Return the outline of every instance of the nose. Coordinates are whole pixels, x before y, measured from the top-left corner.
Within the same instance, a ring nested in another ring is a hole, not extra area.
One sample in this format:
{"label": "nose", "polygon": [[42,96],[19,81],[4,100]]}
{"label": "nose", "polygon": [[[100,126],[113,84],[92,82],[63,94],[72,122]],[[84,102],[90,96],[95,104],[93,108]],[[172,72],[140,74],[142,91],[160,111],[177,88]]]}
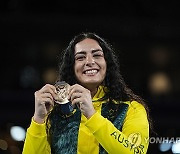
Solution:
{"label": "nose", "polygon": [[92,55],[87,55],[86,60],[86,64],[87,66],[91,66],[95,64],[95,61]]}

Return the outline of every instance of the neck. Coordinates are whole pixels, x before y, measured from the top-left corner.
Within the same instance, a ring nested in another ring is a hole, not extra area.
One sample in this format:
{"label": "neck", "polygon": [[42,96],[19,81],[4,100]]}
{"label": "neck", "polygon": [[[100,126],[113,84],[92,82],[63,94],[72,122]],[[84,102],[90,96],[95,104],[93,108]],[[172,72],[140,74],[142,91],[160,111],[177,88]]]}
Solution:
{"label": "neck", "polygon": [[88,89],[91,93],[91,97],[93,98],[98,90],[98,87],[101,85],[97,84],[91,84],[93,83],[89,84],[85,83],[87,84],[80,84],[83,86]]}
{"label": "neck", "polygon": [[92,86],[87,86],[86,84],[85,89],[86,87],[89,91],[90,89],[92,99],[96,93],[98,89],[98,86],[97,85],[95,86],[90,85]]}
{"label": "neck", "polygon": [[91,94],[92,99],[96,93],[98,89],[99,88],[94,88],[96,89],[90,90]]}

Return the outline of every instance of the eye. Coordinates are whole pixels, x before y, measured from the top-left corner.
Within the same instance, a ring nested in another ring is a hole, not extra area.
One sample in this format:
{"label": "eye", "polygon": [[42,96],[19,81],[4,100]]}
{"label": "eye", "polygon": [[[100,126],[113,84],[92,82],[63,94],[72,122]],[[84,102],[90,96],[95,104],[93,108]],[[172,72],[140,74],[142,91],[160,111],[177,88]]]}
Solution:
{"label": "eye", "polygon": [[103,53],[97,52],[99,53],[95,53],[93,56],[93,57],[98,58],[103,57]]}
{"label": "eye", "polygon": [[79,55],[75,57],[75,60],[81,61],[85,59],[86,57],[83,55]]}
{"label": "eye", "polygon": [[92,56],[97,57],[102,56],[99,54],[95,54]]}

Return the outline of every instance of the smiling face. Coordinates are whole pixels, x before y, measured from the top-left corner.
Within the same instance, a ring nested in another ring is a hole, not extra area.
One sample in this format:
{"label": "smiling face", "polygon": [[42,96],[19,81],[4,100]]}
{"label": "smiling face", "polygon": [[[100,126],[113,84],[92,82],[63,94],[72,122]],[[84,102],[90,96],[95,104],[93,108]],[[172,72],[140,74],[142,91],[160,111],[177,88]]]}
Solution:
{"label": "smiling face", "polygon": [[106,63],[102,49],[98,43],[98,42],[92,39],[87,38],[82,41],[77,43],[75,46],[75,62],[74,69],[76,77],[80,84],[90,90],[93,88],[97,88],[103,81],[105,77],[106,73]]}

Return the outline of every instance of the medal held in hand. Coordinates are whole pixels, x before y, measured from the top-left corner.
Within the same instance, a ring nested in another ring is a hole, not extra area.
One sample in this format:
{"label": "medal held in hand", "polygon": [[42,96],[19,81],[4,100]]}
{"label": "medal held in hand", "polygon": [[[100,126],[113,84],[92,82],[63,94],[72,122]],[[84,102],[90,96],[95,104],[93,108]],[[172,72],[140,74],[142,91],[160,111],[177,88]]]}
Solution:
{"label": "medal held in hand", "polygon": [[55,85],[57,93],[57,99],[54,101],[60,105],[62,114],[67,115],[71,114],[73,111],[74,110],[72,106],[70,101],[67,99],[68,95],[68,90],[69,92],[70,85],[64,81],[59,81],[55,83]]}

